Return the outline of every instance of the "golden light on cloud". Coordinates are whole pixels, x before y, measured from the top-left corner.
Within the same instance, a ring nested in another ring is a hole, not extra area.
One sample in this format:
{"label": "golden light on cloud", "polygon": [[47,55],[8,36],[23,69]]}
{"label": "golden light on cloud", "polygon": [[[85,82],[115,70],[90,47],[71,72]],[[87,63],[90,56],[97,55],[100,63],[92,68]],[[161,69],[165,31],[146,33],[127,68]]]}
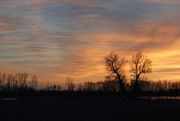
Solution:
{"label": "golden light on cloud", "polygon": [[[104,64],[104,57],[112,51],[117,52],[120,57],[124,57],[130,61],[133,54],[134,54],[140,50],[152,60],[152,66],[153,70],[152,74],[148,74],[147,77],[154,80],[164,79],[171,80],[180,80],[179,71],[180,73],[180,51],[179,47],[180,43],[180,31],[179,2],[175,0],[170,1],[140,0],[114,0],[110,1],[96,0],[60,0],[62,1],[54,0],[50,1],[46,0],[34,0],[30,1],[24,0],[8,0],[1,2],[4,4],[0,4],[0,53],[0,67],[2,71],[7,73],[24,72],[36,75],[39,77],[39,85],[44,86],[46,85],[48,80],[53,83],[64,84],[65,82],[65,78],[69,76],[75,79],[77,83],[88,81],[102,81],[107,74]],[[130,64],[128,62],[126,70],[129,79],[130,77],[131,79],[129,71]]]}

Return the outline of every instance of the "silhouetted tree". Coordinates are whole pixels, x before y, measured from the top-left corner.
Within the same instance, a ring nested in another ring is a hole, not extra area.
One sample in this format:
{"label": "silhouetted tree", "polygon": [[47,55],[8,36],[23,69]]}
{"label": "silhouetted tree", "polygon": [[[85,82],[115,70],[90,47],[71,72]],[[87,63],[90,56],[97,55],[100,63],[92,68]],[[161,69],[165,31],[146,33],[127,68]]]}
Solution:
{"label": "silhouetted tree", "polygon": [[30,87],[33,89],[35,89],[37,85],[38,81],[37,75],[36,77],[35,74],[32,78],[31,82],[30,83]]}
{"label": "silhouetted tree", "polygon": [[164,80],[163,83],[163,87],[164,91],[167,91],[168,89],[168,85],[167,80]]}
{"label": "silhouetted tree", "polygon": [[57,84],[49,86],[48,85],[48,90],[47,88],[44,90],[51,91],[61,91],[62,87],[59,85],[55,85]]}
{"label": "silhouetted tree", "polygon": [[93,82],[85,82],[84,86],[84,90],[90,92],[94,92],[96,90],[95,87],[95,83]]}
{"label": "silhouetted tree", "polygon": [[73,91],[75,87],[75,84],[73,83],[74,79],[69,77],[67,77],[66,80],[66,84],[68,88],[69,91]]}
{"label": "silhouetted tree", "polygon": [[120,90],[119,81],[117,80],[111,80],[107,79],[109,80],[105,80],[103,86],[103,91],[108,92],[116,92]]}
{"label": "silhouetted tree", "polygon": [[[26,73],[17,73],[16,76],[17,81],[18,80],[20,88],[25,89],[27,87],[28,83],[27,82],[28,74]],[[9,75],[9,78],[11,78],[11,75]]]}
{"label": "silhouetted tree", "polygon": [[178,82],[173,82],[171,87],[173,91],[174,90],[178,90]]}
{"label": "silhouetted tree", "polygon": [[124,86],[125,75],[124,72],[124,67],[127,61],[126,62],[125,58],[121,58],[116,54],[117,53],[111,52],[109,56],[108,54],[105,58],[106,69],[110,72],[111,72],[110,76],[107,78],[116,78],[113,80],[118,80],[120,88],[120,90],[122,90],[125,94],[126,92],[126,90]]}
{"label": "silhouetted tree", "polygon": [[150,82],[146,80],[140,80],[139,83],[140,89],[144,91],[150,91]]}
{"label": "silhouetted tree", "polygon": [[96,91],[103,91],[103,86],[104,82],[100,81],[98,82],[96,82],[95,85]]}
{"label": "silhouetted tree", "polygon": [[77,91],[83,91],[84,90],[84,86],[82,84],[78,84],[77,87]]}
{"label": "silhouetted tree", "polygon": [[0,73],[0,93],[2,94],[3,92],[9,94],[13,94],[17,93],[18,94],[25,94],[27,92],[32,92],[32,90],[35,90],[37,84],[37,80],[38,81],[36,76],[33,76],[32,80],[28,80],[28,74],[24,73],[20,73],[14,74],[16,75],[10,74]]}
{"label": "silhouetted tree", "polygon": [[141,74],[146,73],[150,73],[152,71],[151,66],[152,61],[147,58],[147,57],[143,55],[141,51],[140,50],[137,54],[132,56],[131,65],[131,72],[132,72],[135,79],[134,85],[133,88],[134,95],[138,85],[138,81],[139,79]]}
{"label": "silhouetted tree", "polygon": [[61,91],[62,87],[59,85],[55,88],[57,88],[57,91]]}

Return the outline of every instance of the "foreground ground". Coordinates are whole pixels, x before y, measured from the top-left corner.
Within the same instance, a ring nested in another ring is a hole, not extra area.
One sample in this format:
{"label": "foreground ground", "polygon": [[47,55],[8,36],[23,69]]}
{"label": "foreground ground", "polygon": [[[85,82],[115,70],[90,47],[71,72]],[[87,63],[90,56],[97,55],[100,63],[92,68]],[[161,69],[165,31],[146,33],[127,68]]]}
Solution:
{"label": "foreground ground", "polygon": [[164,101],[106,101],[98,101],[92,100],[90,101],[84,100],[33,100],[24,100],[0,100],[0,121],[159,121],[161,120],[166,121],[171,121],[175,120],[179,121],[180,115],[180,101],[172,101],[168,100]]}

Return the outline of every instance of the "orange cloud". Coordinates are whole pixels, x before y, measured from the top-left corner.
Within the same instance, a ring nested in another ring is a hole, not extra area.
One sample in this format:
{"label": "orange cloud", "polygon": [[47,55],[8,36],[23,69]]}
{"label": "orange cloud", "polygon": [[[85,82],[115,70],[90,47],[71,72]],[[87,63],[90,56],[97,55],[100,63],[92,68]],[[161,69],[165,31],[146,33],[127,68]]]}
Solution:
{"label": "orange cloud", "polygon": [[[179,26],[179,2],[176,0],[169,1],[139,0],[132,1],[120,0],[105,1],[101,0],[54,0],[50,1],[46,0],[33,0],[29,1],[19,0],[8,0],[3,2],[0,6],[1,13],[0,14],[0,50],[1,63],[6,63],[0,65],[5,72],[15,73],[15,71],[25,71],[31,74],[36,73],[40,80],[40,85],[46,85],[48,79],[53,85],[54,83],[63,84],[66,77],[71,76],[79,83],[86,81],[97,81],[104,80],[104,76],[108,74],[105,69],[103,58],[112,51],[117,51],[121,57],[126,57],[129,61],[132,55],[141,49],[153,62],[153,74],[146,75],[151,79],[157,80],[160,79],[180,79],[178,71],[180,67],[179,62],[180,58],[179,54],[180,50],[178,45],[180,45]],[[129,79],[130,77],[129,70],[130,68],[128,63],[126,70]]]}

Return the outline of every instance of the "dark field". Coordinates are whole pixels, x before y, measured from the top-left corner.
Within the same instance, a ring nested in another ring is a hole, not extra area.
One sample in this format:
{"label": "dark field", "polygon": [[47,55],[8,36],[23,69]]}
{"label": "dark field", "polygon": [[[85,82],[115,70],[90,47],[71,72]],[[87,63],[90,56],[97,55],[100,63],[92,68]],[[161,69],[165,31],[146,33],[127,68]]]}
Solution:
{"label": "dark field", "polygon": [[0,121],[156,121],[163,120],[163,121],[167,120],[171,121],[175,120],[180,121],[180,101],[172,101],[168,100],[162,101],[101,101],[93,100],[89,101],[83,100],[46,100],[8,100],[0,100]]}

